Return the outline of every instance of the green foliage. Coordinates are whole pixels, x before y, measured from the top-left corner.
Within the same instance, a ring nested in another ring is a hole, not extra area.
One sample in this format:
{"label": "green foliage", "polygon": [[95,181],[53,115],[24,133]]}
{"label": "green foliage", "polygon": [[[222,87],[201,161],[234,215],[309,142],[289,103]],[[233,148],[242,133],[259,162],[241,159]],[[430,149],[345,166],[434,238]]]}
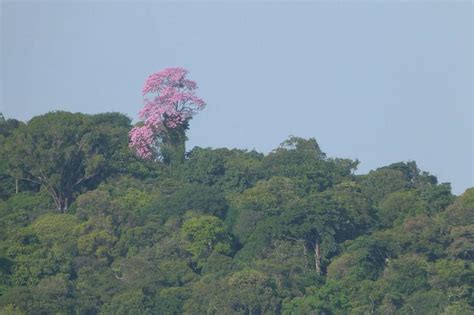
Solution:
{"label": "green foliage", "polygon": [[394,224],[400,224],[408,216],[413,216],[422,213],[427,212],[427,207],[419,195],[418,191],[414,190],[410,190],[406,191],[402,191],[394,192],[386,196],[380,203],[378,207],[378,214],[381,224],[386,227],[390,227]]}
{"label": "green foliage", "polygon": [[450,243],[446,250],[446,252],[449,256],[464,259],[474,259],[474,226],[473,224],[465,226],[453,227],[449,235],[449,239]]}
{"label": "green foliage", "polygon": [[119,157],[127,145],[128,140],[126,134],[130,123],[129,119],[117,114],[103,114],[92,116],[62,112],[54,112],[32,118],[27,124],[17,128],[12,136],[8,138],[4,146],[7,153],[8,168],[11,176],[40,185],[50,194],[58,210],[65,211],[80,191],[94,186],[110,173],[120,167]]}
{"label": "green foliage", "polygon": [[227,292],[224,296],[224,300],[231,313],[244,314],[268,314],[276,311],[278,307],[272,283],[268,279],[265,274],[251,269],[244,269],[233,274],[227,278],[226,285]]}
{"label": "green foliage", "polygon": [[428,291],[420,291],[415,293],[408,298],[400,310],[401,313],[410,313],[424,315],[436,314],[440,312],[448,302],[445,294],[441,291],[433,290]]}
{"label": "green foliage", "polygon": [[346,159],[327,159],[325,153],[321,151],[318,144],[314,138],[306,140],[302,138],[292,136],[280,145],[280,147],[268,154],[263,161],[262,167],[266,177],[277,176],[289,177],[294,178],[300,189],[305,192],[316,191],[321,191],[341,182],[345,179],[352,176],[352,172],[356,169],[358,162]]}
{"label": "green foliage", "polygon": [[185,301],[189,299],[190,295],[189,289],[182,287],[171,287],[169,288],[165,288],[160,291],[156,300],[155,305],[154,312],[157,314],[181,314],[183,311],[183,306]]}
{"label": "green foliage", "polygon": [[408,184],[404,175],[401,171],[397,170],[380,168],[375,171],[371,171],[369,174],[365,175],[360,178],[360,184],[366,196],[370,197],[375,205],[376,205],[384,199],[388,194],[407,189],[408,188]]}
{"label": "green foliage", "polygon": [[428,266],[426,260],[421,257],[415,256],[406,256],[401,259],[393,259],[389,261],[385,270],[382,278],[393,291],[403,294],[409,294],[429,288],[428,281]]}
{"label": "green foliage", "polygon": [[186,212],[190,210],[201,213],[223,217],[227,210],[227,201],[223,193],[217,188],[194,183],[168,182],[166,183],[171,185],[164,186],[159,190],[161,194],[151,205],[152,211],[159,213],[165,220],[171,216],[182,216]]}
{"label": "green foliage", "polygon": [[0,114],[0,199],[6,199],[21,189],[27,190],[32,188],[31,185],[26,185],[19,182],[19,173],[10,168],[12,162],[9,158],[9,149],[11,146],[9,138],[14,134],[16,129],[23,125],[20,121],[13,119],[5,120],[4,116]]}
{"label": "green foliage", "polygon": [[263,155],[253,151],[249,152],[235,149],[231,150],[225,149],[217,149],[215,150],[196,147],[188,153],[185,176],[191,182],[214,186],[226,191],[236,191],[241,192],[246,189],[251,187],[262,177],[261,166]]}
{"label": "green foliage", "polygon": [[217,217],[206,215],[201,216],[192,217],[184,222],[181,231],[181,235],[185,243],[184,248],[190,252],[196,259],[206,257],[212,253],[229,254],[231,250],[231,239],[222,221]]}
{"label": "green foliage", "polygon": [[33,233],[34,233],[40,242],[46,245],[63,244],[73,243],[77,236],[76,228],[79,221],[74,216],[66,214],[62,215],[56,214],[45,214],[33,222],[28,228]]}
{"label": "green foliage", "polygon": [[474,187],[467,190],[452,203],[442,215],[449,225],[465,225],[474,224]]}
{"label": "green foliage", "polygon": [[134,315],[144,315],[153,314],[149,308],[148,302],[146,296],[139,290],[121,293],[114,296],[109,303],[105,304],[101,309],[101,314]]}
{"label": "green foliage", "polygon": [[457,197],[452,196],[449,184],[438,184],[436,177],[420,170],[414,162],[401,162],[382,167],[365,175],[353,175],[358,161],[326,157],[315,139],[290,138],[269,154],[235,149],[195,148],[184,155],[184,133],[169,134],[163,145],[163,161],[139,161],[127,147],[130,121],[125,115],[114,113],[91,115],[57,112],[35,117],[25,125],[17,121],[0,119],[0,314],[375,314],[474,314],[474,187]]}

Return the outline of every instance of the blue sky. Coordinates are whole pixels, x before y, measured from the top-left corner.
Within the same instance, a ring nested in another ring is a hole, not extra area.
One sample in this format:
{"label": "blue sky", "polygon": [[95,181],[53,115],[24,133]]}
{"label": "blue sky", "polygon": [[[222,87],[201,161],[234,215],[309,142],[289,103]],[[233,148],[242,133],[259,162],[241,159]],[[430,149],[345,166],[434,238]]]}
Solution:
{"label": "blue sky", "polygon": [[359,173],[398,161],[415,160],[421,168],[437,176],[441,182],[451,182],[456,194],[473,185],[473,46],[472,3],[468,1],[401,2],[397,1],[252,3],[248,2],[181,2],[177,3],[161,2],[22,2],[4,1],[1,5],[1,70],[0,110],[5,116],[24,120],[52,110],[79,111],[89,113],[116,111],[124,113],[135,119],[141,106],[141,86],[148,75],[169,66],[181,66],[190,70],[190,77],[198,82],[200,96],[207,101],[208,107],[191,121],[188,146],[245,148],[269,152],[290,135],[316,138],[328,156],[360,159]]}

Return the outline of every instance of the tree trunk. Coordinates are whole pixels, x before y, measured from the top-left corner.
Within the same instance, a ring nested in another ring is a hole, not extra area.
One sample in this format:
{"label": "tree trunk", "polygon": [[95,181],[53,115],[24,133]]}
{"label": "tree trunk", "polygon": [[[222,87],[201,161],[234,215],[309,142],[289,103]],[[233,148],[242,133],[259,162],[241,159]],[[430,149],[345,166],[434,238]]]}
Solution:
{"label": "tree trunk", "polygon": [[308,259],[308,244],[304,241],[302,241],[303,253],[304,260],[305,264],[305,268],[311,269],[310,259]]}
{"label": "tree trunk", "polygon": [[58,194],[58,201],[57,206],[58,204],[58,210],[62,213],[63,213],[68,209],[69,203],[69,198],[60,194]]}
{"label": "tree trunk", "polygon": [[19,179],[17,175],[15,178],[15,194],[18,194],[19,192]]}
{"label": "tree trunk", "polygon": [[321,275],[321,261],[322,257],[321,256],[321,252],[320,245],[318,241],[316,241],[314,247],[314,255],[315,265],[315,269],[318,275]]}
{"label": "tree trunk", "polygon": [[61,197],[56,197],[58,198],[54,198],[54,200],[57,210],[61,213],[63,213],[63,203],[62,199],[59,198]]}
{"label": "tree trunk", "polygon": [[57,209],[60,213],[64,213],[64,209],[65,211],[67,208],[67,198],[65,198],[59,193],[58,193],[53,189],[48,189],[48,191],[50,195],[53,199]]}
{"label": "tree trunk", "polygon": [[161,146],[161,150],[162,160],[165,165],[169,165],[171,174],[172,170],[172,164],[175,169],[183,163],[185,159],[185,143],[187,139],[185,132],[188,128],[188,121],[181,126],[176,128],[166,128],[165,132],[163,136]]}
{"label": "tree trunk", "polygon": [[55,189],[45,185],[46,188],[48,192],[53,199],[57,209],[60,213],[64,213],[68,208],[70,199],[72,199],[71,194],[69,193],[63,193],[59,192]]}

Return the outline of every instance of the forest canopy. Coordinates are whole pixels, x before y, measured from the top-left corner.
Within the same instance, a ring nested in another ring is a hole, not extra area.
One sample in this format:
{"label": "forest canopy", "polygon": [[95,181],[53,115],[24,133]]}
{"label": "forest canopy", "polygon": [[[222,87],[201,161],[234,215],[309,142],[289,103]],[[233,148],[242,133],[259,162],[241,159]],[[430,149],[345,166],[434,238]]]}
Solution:
{"label": "forest canopy", "polygon": [[449,183],[438,183],[437,177],[419,169],[414,161],[393,163],[362,175],[354,175],[358,161],[327,157],[314,138],[290,137],[269,154],[237,149],[196,147],[185,153],[181,137],[168,159],[142,159],[129,146],[129,133],[134,127],[128,117],[117,113],[91,115],[58,111],[35,117],[26,123],[0,117],[0,313],[7,314],[474,314],[474,188],[469,189],[460,196],[453,196]]}

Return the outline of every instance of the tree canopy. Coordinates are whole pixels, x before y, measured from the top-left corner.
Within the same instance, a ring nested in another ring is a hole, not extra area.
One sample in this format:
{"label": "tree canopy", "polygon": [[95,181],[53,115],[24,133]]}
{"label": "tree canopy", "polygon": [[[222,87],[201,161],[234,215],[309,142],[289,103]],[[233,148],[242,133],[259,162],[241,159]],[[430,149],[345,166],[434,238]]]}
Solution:
{"label": "tree canopy", "polygon": [[[354,173],[359,161],[327,157],[315,138],[305,139],[292,136],[269,154],[237,149],[195,147],[182,156],[171,172],[169,159],[144,159],[129,144],[130,131],[135,130],[128,117],[117,113],[91,114],[52,112],[34,118],[25,123],[0,116],[0,314],[400,314],[474,314],[474,187],[459,196],[453,196],[449,183],[438,183],[437,177],[419,169],[415,162],[397,162],[360,175]],[[172,70],[150,76],[143,94],[157,94],[142,118],[147,129],[158,122],[150,118],[163,99],[185,89],[191,94],[196,87],[183,70]],[[193,112],[174,106],[175,112],[163,111],[157,119],[164,129],[184,131]]]}

